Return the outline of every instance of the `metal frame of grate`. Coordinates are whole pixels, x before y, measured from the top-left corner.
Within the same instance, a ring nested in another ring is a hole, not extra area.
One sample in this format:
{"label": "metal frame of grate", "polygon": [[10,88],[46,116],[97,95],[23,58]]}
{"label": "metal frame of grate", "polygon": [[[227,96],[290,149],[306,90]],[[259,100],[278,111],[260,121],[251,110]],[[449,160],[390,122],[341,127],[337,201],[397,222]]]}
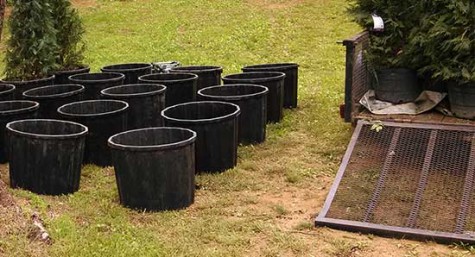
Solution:
{"label": "metal frame of grate", "polygon": [[[325,226],[348,231],[377,234],[382,236],[411,238],[421,240],[432,240],[444,243],[462,242],[475,244],[475,193],[474,189],[475,171],[475,127],[465,126],[384,122],[382,133],[371,130],[373,123],[359,120],[332,186],[322,209],[315,221],[315,226]],[[361,181],[352,181],[354,174],[366,176],[362,165],[377,167],[377,171],[364,197],[360,197],[361,191],[356,191],[357,186],[347,186],[348,181],[357,185]],[[346,217],[345,211],[335,212],[337,208],[356,210],[354,216]],[[363,148],[369,155],[356,156]],[[391,214],[397,216],[397,219],[390,219]],[[440,209],[434,208],[438,203]],[[347,198],[342,197],[346,194]],[[399,200],[402,204],[398,205]]]}
{"label": "metal frame of grate", "polygon": [[369,34],[366,30],[349,39],[347,39],[342,42],[346,49],[345,87],[345,105],[344,118],[346,122],[355,122],[355,118],[360,111],[361,105],[360,107],[359,101],[370,88],[370,83],[369,81],[370,77],[365,63],[363,59],[363,53],[369,43]]}

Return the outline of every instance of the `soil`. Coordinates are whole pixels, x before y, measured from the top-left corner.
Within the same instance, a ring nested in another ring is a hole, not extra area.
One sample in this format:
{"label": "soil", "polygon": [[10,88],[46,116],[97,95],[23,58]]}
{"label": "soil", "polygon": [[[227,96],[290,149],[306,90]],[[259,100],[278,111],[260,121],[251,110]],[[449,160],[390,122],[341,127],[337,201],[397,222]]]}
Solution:
{"label": "soil", "polygon": [[285,1],[265,0],[247,0],[246,2],[251,5],[252,5],[256,6],[260,8],[273,9],[282,9],[294,7],[302,4],[306,1],[302,0],[291,0]]}
{"label": "soil", "polygon": [[[7,186],[4,181],[0,179],[0,207],[10,207],[15,205],[15,202],[13,198],[8,191]],[[0,165],[0,176],[6,173],[6,165]]]}
{"label": "soil", "polygon": [[97,4],[96,0],[72,0],[71,2],[73,6],[78,7],[95,7]]}

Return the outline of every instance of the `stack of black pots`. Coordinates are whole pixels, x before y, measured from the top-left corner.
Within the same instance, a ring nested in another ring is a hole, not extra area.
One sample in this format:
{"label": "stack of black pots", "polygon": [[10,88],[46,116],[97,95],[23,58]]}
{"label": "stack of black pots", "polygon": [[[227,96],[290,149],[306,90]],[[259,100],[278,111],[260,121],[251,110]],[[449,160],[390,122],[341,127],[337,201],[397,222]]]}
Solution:
{"label": "stack of black pots", "polygon": [[99,73],[89,73],[89,68],[82,73],[69,75],[67,83],[62,77],[60,84],[33,87],[19,91],[12,85],[0,84],[0,162],[10,162],[10,185],[27,189],[36,193],[55,195],[73,193],[79,189],[81,164],[94,164],[100,166],[114,166],[120,201],[126,207],[150,211],[180,209],[190,205],[194,202],[195,172],[221,172],[234,167],[237,163],[237,149],[239,144],[256,144],[264,142],[266,137],[266,124],[280,122],[283,117],[283,108],[295,108],[297,104],[298,65],[293,63],[257,65],[244,67],[242,73],[221,77],[223,69],[218,66],[177,66],[165,73],[152,71],[152,65],[148,63],[130,63],[104,66]]}

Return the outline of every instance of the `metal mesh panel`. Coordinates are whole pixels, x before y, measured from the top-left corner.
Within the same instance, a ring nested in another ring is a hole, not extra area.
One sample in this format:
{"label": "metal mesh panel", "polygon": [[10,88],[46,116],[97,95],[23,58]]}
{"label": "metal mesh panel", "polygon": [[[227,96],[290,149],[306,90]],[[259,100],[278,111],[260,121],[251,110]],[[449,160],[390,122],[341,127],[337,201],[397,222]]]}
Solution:
{"label": "metal mesh panel", "polygon": [[354,117],[360,112],[360,106],[359,101],[368,90],[370,87],[369,75],[364,61],[363,54],[369,42],[369,33],[365,31],[348,40],[343,41],[343,43],[346,47],[347,51],[346,56],[345,100],[345,121],[353,121]]}
{"label": "metal mesh panel", "polygon": [[352,74],[353,78],[352,89],[353,113],[358,112],[360,107],[359,101],[363,96],[370,88],[369,77],[368,73],[363,57],[363,53],[368,44],[369,37],[367,33],[363,33],[355,42],[355,48],[353,54],[353,69]]}
{"label": "metal mesh panel", "polygon": [[378,234],[410,236],[418,238],[433,239],[444,242],[457,241],[475,242],[475,203],[474,196],[475,163],[471,158],[475,157],[475,128],[466,126],[441,126],[422,124],[385,123],[384,128],[379,132],[371,129],[371,124],[360,120],[339,172],[322,211],[315,223],[351,230],[359,230]]}

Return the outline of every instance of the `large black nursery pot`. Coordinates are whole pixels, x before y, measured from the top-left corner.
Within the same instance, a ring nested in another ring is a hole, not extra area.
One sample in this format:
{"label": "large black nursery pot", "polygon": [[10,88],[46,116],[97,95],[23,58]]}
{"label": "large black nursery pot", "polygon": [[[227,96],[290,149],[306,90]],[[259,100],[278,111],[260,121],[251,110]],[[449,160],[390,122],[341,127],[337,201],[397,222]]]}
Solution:
{"label": "large black nursery pot", "polygon": [[125,64],[118,64],[106,66],[102,68],[101,69],[102,72],[115,72],[124,74],[125,76],[124,84],[133,84],[138,82],[138,78],[141,76],[152,73],[152,64],[150,63],[127,63]]}
{"label": "large black nursery pot", "polygon": [[281,72],[285,73],[284,86],[284,102],[283,104],[284,108],[297,108],[298,90],[298,69],[299,65],[295,63],[274,63],[272,64],[263,64],[247,66],[242,68],[243,72],[259,72],[274,71]]}
{"label": "large black nursery pot", "polygon": [[27,90],[34,88],[51,85],[53,85],[55,76],[53,75],[50,76],[45,78],[30,80],[19,81],[13,80],[12,81],[2,80],[0,83],[3,84],[11,84],[15,86],[16,88],[14,92],[14,99],[18,99],[18,100],[22,99],[22,93]]}
{"label": "large black nursery pot", "polygon": [[221,76],[223,68],[219,66],[180,66],[171,69],[171,73],[177,72],[192,73],[198,75],[197,90],[207,87],[211,86],[220,85],[221,83]]}
{"label": "large black nursery pot", "polygon": [[22,100],[20,101],[4,101],[0,102],[0,163],[4,163],[8,162],[8,152],[7,145],[9,145],[8,140],[5,136],[5,132],[6,124],[10,122],[18,120],[36,118],[37,113],[39,106],[38,102]]}
{"label": "large black nursery pot", "polygon": [[84,67],[79,67],[74,69],[55,71],[54,74],[54,84],[68,84],[70,83],[69,78],[70,76],[78,74],[89,73],[90,71],[90,67],[86,66],[82,66]]}
{"label": "large black nursery pot", "polygon": [[163,119],[160,113],[165,107],[165,97],[166,87],[158,84],[128,84],[130,85],[125,85],[108,88],[101,91],[101,95],[105,98],[120,100],[126,101],[129,105],[127,127],[128,130],[141,128],[163,126]]}
{"label": "large black nursery pot", "polygon": [[196,74],[186,73],[153,73],[155,74],[145,75],[140,77],[139,80],[140,83],[153,83],[160,84],[166,86],[165,106],[167,107],[181,103],[191,102],[196,100],[197,87],[197,83],[198,77]]}
{"label": "large black nursery pot", "polygon": [[164,127],[160,128],[148,128],[128,131],[112,136],[107,142],[112,149],[115,175],[121,204],[129,208],[154,211],[179,209],[187,207],[193,203],[195,186],[195,152],[194,145],[196,133],[188,129]]}
{"label": "large black nursery pot", "polygon": [[269,92],[267,98],[267,121],[273,123],[280,122],[283,117],[284,84],[285,73],[280,72],[244,72],[246,73],[233,74],[223,77],[224,84],[255,84],[264,86],[268,88]]}
{"label": "large black nursery pot", "polygon": [[100,94],[101,90],[111,87],[115,86],[122,85],[125,77],[122,73],[106,72],[102,73],[88,73],[73,75],[69,77],[70,83],[79,84],[85,86],[85,90],[84,99],[87,100],[95,100],[100,98]]}
{"label": "large black nursery pot", "polygon": [[14,96],[15,86],[11,84],[0,84],[0,101],[9,101],[14,99]]}
{"label": "large black nursery pot", "polygon": [[127,127],[127,110],[129,105],[126,102],[117,100],[90,100],[86,101],[74,102],[62,106],[57,110],[63,118],[80,123],[88,127],[89,132],[86,138],[86,145],[83,163],[88,163],[95,164],[99,166],[108,166],[112,165],[112,160],[110,150],[107,145],[107,141],[110,136],[125,131]]}
{"label": "large black nursery pot", "polygon": [[221,101],[233,103],[239,106],[241,111],[239,122],[239,133],[238,142],[244,144],[260,143],[264,141],[266,136],[267,108],[267,100],[268,88],[259,85],[245,84],[236,84],[226,85],[220,86],[215,86],[202,89],[198,91],[198,95],[199,99],[215,101]]}
{"label": "large black nursery pot", "polygon": [[53,195],[69,194],[75,192],[79,189],[81,166],[84,152],[85,140],[88,128],[81,124],[67,121],[43,119],[28,119],[8,123],[6,127],[10,142],[9,146],[10,160],[9,166],[10,178],[10,184],[13,189],[18,187],[29,190],[35,193]]}
{"label": "large black nursery pot", "polygon": [[376,98],[380,100],[397,104],[414,101],[419,96],[423,89],[421,83],[420,83],[415,70],[404,68],[391,68],[387,69],[376,70],[373,80],[373,86]]}
{"label": "large black nursery pot", "polygon": [[191,129],[197,133],[196,146],[196,168],[197,172],[220,172],[232,168],[236,165],[237,161],[238,131],[238,120],[240,111],[239,106],[231,103],[212,101],[204,101],[202,102],[193,102],[180,104],[169,107],[162,111],[162,115],[164,118],[165,126],[172,127],[181,127]]}
{"label": "large black nursery pot", "polygon": [[76,84],[61,84],[59,85],[55,85],[36,88],[28,90],[23,93],[23,97],[28,100],[36,101],[40,104],[37,117],[43,119],[61,119],[57,111],[58,108],[63,105],[69,103],[82,100],[83,94],[85,90],[84,86]]}
{"label": "large black nursery pot", "polygon": [[470,82],[460,83],[453,81],[447,83],[448,96],[449,98],[451,112],[458,118],[468,119],[475,120],[475,82]]}

